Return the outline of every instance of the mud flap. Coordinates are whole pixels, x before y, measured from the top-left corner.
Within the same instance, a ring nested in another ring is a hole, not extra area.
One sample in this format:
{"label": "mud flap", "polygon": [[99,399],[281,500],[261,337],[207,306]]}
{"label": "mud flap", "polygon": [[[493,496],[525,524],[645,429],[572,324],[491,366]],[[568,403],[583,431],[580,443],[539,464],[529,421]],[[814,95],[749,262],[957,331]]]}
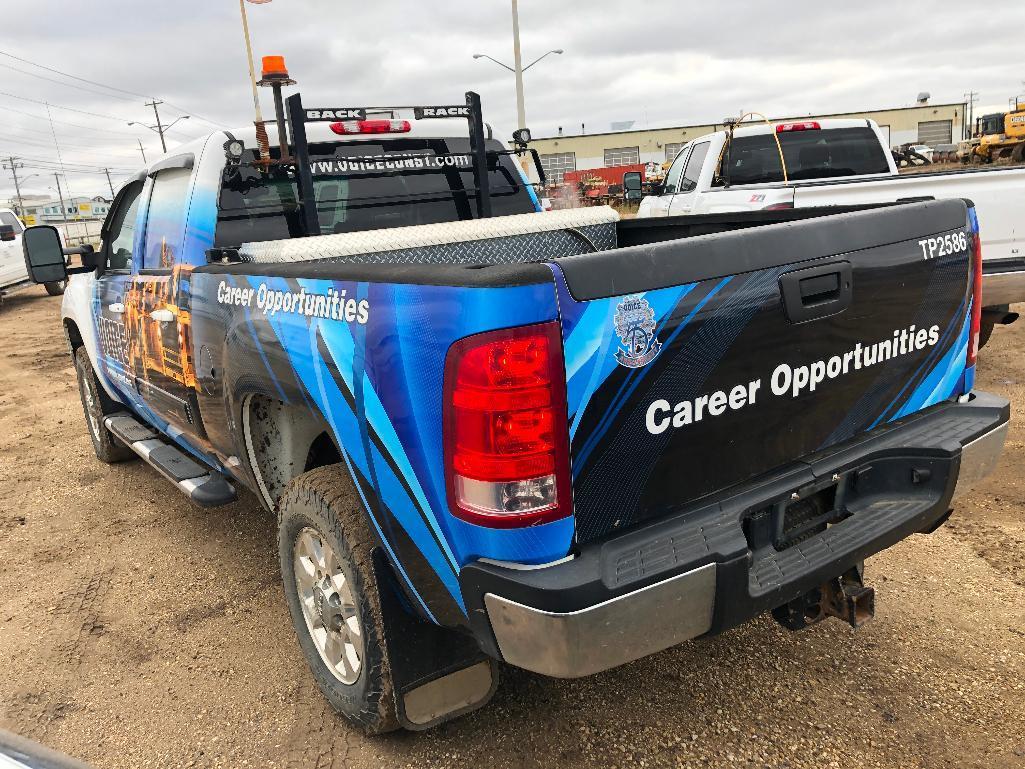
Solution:
{"label": "mud flap", "polygon": [[374,554],[374,562],[381,591],[381,606],[387,647],[396,697],[397,718],[404,729],[418,731],[425,730],[486,705],[496,692],[499,678],[497,663],[482,652],[471,636],[431,624],[416,617],[407,609],[383,552],[378,548]]}

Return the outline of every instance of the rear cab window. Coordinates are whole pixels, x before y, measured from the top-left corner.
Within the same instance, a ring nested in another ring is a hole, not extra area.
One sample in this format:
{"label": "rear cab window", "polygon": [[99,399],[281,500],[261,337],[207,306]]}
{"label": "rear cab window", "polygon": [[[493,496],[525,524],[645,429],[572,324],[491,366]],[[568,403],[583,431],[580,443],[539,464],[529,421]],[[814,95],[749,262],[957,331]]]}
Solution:
{"label": "rear cab window", "polygon": [[5,225],[12,226],[16,235],[22,233],[24,229],[19,219],[14,214],[7,211],[2,211],[0,214],[0,224]]}
{"label": "rear cab window", "polygon": [[789,180],[793,181],[888,173],[890,169],[884,150],[874,130],[867,126],[858,127],[806,130],[735,137],[728,150],[724,152],[712,186],[723,186],[727,169],[730,185],[738,185],[782,182],[784,178],[776,138],[780,140]]}
{"label": "rear cab window", "polygon": [[[309,146],[321,235],[472,219],[478,214],[469,138],[412,138],[338,143],[314,143]],[[294,180],[285,169],[273,168],[267,173],[255,166],[255,151],[247,151],[238,167],[225,169],[219,199],[215,246],[230,247],[244,243],[287,238],[302,235],[302,219]],[[508,156],[499,156],[489,175],[493,216],[535,212],[534,200],[518,169]],[[488,141],[487,150],[504,150],[498,141]]]}

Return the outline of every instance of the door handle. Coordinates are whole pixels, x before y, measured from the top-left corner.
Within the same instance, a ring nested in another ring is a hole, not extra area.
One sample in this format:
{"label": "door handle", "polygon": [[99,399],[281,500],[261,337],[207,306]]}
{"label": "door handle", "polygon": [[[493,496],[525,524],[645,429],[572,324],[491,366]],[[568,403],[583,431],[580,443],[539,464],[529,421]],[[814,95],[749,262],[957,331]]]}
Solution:
{"label": "door handle", "polygon": [[785,313],[791,323],[801,323],[838,314],[847,309],[851,304],[853,288],[852,271],[851,264],[846,261],[837,261],[810,268],[790,272],[780,276],[779,281]]}
{"label": "door handle", "polygon": [[156,321],[163,323],[172,322],[175,318],[174,314],[169,310],[165,309],[160,309],[150,312],[150,318]]}
{"label": "door handle", "polygon": [[113,314],[119,315],[124,313],[125,307],[123,303],[113,303],[107,306],[108,311]]}

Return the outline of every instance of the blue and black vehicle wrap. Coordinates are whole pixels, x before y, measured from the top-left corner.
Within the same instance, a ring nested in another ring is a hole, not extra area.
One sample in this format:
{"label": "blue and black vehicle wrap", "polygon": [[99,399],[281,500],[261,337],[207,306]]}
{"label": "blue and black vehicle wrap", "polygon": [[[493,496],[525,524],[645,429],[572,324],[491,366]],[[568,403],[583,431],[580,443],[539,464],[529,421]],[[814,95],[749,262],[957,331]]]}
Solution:
{"label": "blue and black vehicle wrap", "polygon": [[559,259],[554,267],[564,333],[577,542],[588,542],[674,511],[799,458],[842,444],[873,429],[969,391],[973,374],[966,366],[972,296],[970,247],[975,224],[964,201],[912,205],[621,249],[615,253]]}
{"label": "blue and black vehicle wrap", "polygon": [[[193,328],[198,360],[213,362],[213,371],[201,364],[198,374],[201,410],[208,415],[206,430],[218,453],[236,455],[249,465],[240,428],[249,396],[259,395],[312,412],[327,423],[374,530],[413,609],[426,619],[451,627],[467,623],[457,576],[463,565],[482,557],[514,562],[541,563],[564,557],[573,543],[572,517],[526,529],[491,529],[467,523],[449,514],[443,458],[443,363],[453,342],[484,331],[556,320],[557,310],[550,269],[540,264],[473,269],[468,267],[371,265],[233,265],[202,267],[191,276],[196,299]],[[249,485],[255,486],[255,472],[249,467]]]}
{"label": "blue and black vehicle wrap", "polygon": [[[968,254],[959,235],[972,231],[963,201],[903,205],[830,217],[802,211],[775,225],[646,243],[645,224],[621,223],[621,239],[634,238],[634,246],[541,262],[502,265],[360,264],[336,262],[183,264],[168,285],[181,325],[188,313],[181,359],[166,387],[182,396],[180,416],[142,415],[212,466],[258,491],[259,481],[245,442],[246,407],[254,395],[285,404],[324,422],[410,607],[424,619],[446,626],[469,626],[480,596],[466,594],[461,578],[467,566],[483,561],[538,565],[562,560],[578,548],[662,515],[965,392],[971,385],[965,364],[971,297]],[[443,447],[444,361],[453,343],[482,332],[560,320],[565,360],[574,515],[529,528],[492,529],[462,521],[449,511]],[[949,253],[929,253],[929,241],[939,237]],[[106,306],[123,300],[114,294],[97,299]],[[149,294],[136,288],[140,309]]]}

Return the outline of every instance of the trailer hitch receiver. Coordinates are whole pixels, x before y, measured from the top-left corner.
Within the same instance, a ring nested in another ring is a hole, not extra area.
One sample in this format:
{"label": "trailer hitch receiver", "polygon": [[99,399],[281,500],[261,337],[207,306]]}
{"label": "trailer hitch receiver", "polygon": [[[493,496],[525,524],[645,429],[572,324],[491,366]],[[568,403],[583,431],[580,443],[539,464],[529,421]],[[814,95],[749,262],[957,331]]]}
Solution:
{"label": "trailer hitch receiver", "polygon": [[822,608],[825,615],[836,617],[845,621],[856,630],[874,617],[874,588],[864,585],[855,568],[844,575],[825,584],[822,589]]}
{"label": "trailer hitch receiver", "polygon": [[860,564],[842,575],[773,610],[771,615],[787,629],[796,631],[817,623],[830,616],[842,619],[856,629],[868,622],[874,615],[874,589],[862,583],[863,568]]}

